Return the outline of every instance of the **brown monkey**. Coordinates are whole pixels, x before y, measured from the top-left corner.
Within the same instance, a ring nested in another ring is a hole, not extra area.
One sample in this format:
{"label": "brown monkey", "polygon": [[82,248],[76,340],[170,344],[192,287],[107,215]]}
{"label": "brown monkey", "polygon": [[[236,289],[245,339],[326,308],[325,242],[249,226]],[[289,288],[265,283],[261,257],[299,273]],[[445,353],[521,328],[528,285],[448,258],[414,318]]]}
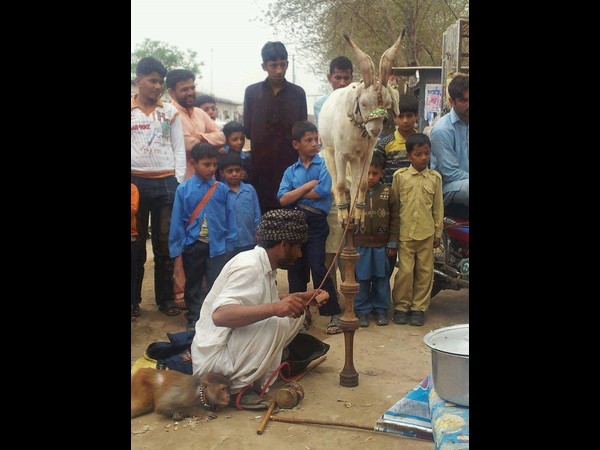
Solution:
{"label": "brown monkey", "polygon": [[200,377],[189,375],[173,370],[161,370],[149,368],[141,368],[135,372],[131,380],[131,418],[154,411],[177,420],[194,415],[199,416],[206,412],[199,408],[201,406],[209,410],[219,411],[221,407],[229,404],[230,398],[230,382],[225,376],[213,372],[209,372]]}

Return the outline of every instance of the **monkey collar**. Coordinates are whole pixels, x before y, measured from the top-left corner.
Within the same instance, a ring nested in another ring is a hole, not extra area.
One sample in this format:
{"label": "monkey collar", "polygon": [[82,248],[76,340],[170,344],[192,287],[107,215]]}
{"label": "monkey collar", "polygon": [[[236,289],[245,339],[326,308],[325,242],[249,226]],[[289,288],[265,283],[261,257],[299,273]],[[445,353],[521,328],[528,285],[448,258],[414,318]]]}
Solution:
{"label": "monkey collar", "polygon": [[202,406],[208,409],[209,410],[214,410],[214,406],[209,404],[207,401],[205,393],[204,393],[202,385],[199,388],[200,401],[201,401]]}

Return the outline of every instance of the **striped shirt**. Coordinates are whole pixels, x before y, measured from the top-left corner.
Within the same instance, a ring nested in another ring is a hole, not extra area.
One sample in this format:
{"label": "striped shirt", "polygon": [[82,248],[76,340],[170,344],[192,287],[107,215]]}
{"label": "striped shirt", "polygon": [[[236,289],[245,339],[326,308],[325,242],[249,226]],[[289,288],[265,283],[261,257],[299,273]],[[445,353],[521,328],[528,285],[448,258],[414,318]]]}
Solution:
{"label": "striped shirt", "polygon": [[181,119],[178,112],[174,106],[159,100],[152,111],[147,115],[140,109],[136,102],[137,94],[131,97],[131,173],[137,176],[151,178],[162,178],[174,174],[180,183],[184,180],[186,165],[186,159]]}

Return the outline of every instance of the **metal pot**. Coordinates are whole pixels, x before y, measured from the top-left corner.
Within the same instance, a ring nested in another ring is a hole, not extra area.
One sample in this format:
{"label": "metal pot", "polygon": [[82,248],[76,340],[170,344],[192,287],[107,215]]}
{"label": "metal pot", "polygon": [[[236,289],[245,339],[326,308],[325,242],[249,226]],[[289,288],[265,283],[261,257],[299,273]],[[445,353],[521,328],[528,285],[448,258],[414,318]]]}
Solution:
{"label": "metal pot", "polygon": [[442,399],[463,406],[469,406],[469,324],[460,324],[431,331],[423,337],[424,342],[432,351],[432,376],[435,390]]}

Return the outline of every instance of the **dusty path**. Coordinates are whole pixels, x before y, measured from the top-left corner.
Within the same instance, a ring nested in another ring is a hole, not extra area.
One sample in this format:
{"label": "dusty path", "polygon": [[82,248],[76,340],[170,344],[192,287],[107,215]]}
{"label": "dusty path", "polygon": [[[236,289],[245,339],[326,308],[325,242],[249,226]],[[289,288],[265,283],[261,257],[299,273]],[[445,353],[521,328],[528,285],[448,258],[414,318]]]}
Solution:
{"label": "dusty path", "polygon": [[[354,365],[359,375],[359,385],[351,389],[339,385],[339,375],[345,363],[344,334],[327,335],[324,331],[329,318],[319,317],[317,309],[313,310],[313,324],[308,332],[331,345],[326,360],[299,381],[305,389],[305,399],[293,410],[283,410],[278,414],[300,418],[345,422],[360,425],[372,426],[385,411],[408,392],[425,376],[431,372],[431,352],[421,339],[430,330],[461,323],[469,323],[469,290],[457,291],[443,291],[433,299],[423,327],[400,325],[377,326],[373,321],[368,328],[359,328],[354,335]],[[214,420],[197,422],[188,419],[177,424],[172,420],[153,413],[131,420],[131,449],[266,449],[287,448],[295,450],[340,448],[430,450],[434,448],[433,443],[386,433],[378,433],[356,429],[269,422],[263,435],[257,435],[256,430],[264,411],[237,410],[227,407]],[[152,341],[169,341],[165,333],[185,330],[184,314],[170,318],[158,311],[153,299],[153,265],[151,260],[152,250],[149,246],[141,315],[131,326],[131,364],[141,355]],[[278,270],[278,284],[282,292],[287,292],[286,271]]]}

